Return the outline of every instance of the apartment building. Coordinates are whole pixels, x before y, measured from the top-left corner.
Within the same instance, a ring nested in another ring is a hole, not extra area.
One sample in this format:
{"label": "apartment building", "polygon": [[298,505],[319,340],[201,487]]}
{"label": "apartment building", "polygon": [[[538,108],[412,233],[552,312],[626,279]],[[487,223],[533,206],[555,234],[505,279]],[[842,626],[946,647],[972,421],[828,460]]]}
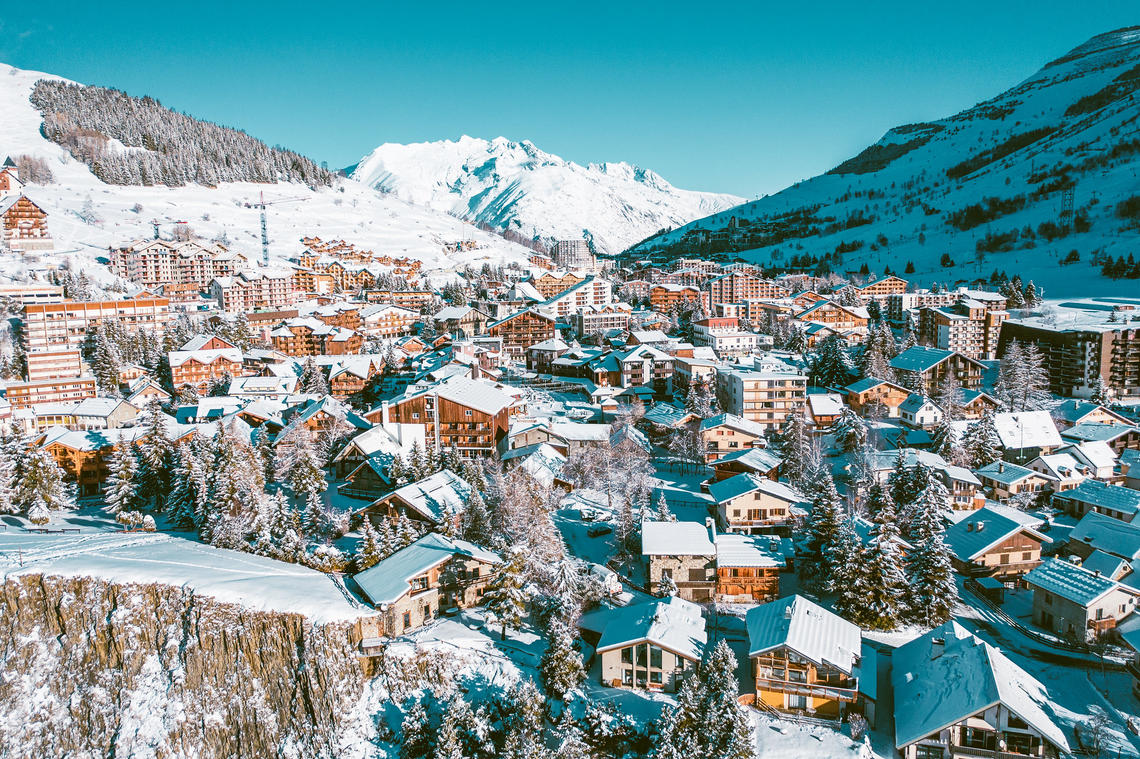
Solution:
{"label": "apartment building", "polygon": [[150,289],[165,285],[193,285],[199,290],[206,288],[214,279],[231,276],[249,266],[248,258],[218,244],[195,241],[172,241],[153,239],[135,241],[124,246],[110,249],[110,269],[117,275]]}
{"label": "apartment building", "polygon": [[552,339],[557,335],[554,318],[529,309],[488,324],[486,330],[488,336],[502,338],[502,351],[511,358],[517,360],[522,358],[530,346]]}
{"label": "apartment building", "polygon": [[574,270],[593,270],[596,266],[595,258],[590,250],[589,243],[585,240],[560,240],[555,243],[552,252],[554,264],[563,269]]}
{"label": "apartment building", "polygon": [[68,378],[50,379],[9,383],[6,390],[7,398],[13,409],[21,409],[44,403],[57,403],[81,400],[97,396],[96,379],[92,376],[80,376]]}
{"label": "apartment building", "polygon": [[108,319],[116,319],[128,330],[139,329],[161,335],[170,319],[168,299],[146,295],[135,298],[109,301],[71,301],[26,305],[22,315],[22,340],[27,353],[48,350],[81,348],[87,337],[87,331]]}
{"label": "apartment building", "polygon": [[906,292],[908,282],[894,275],[888,275],[856,288],[858,294],[861,298],[884,301],[895,295],[900,295]]}
{"label": "apartment building", "polygon": [[44,303],[60,303],[64,301],[64,292],[62,286],[22,283],[13,285],[0,285],[0,300],[11,300],[22,306]]}
{"label": "apartment building", "polygon": [[531,281],[532,286],[545,298],[549,299],[582,282],[584,277],[578,276],[570,272],[547,272]]}
{"label": "apartment building", "polygon": [[83,373],[83,367],[80,349],[72,349],[40,351],[26,354],[27,368],[27,379],[31,381],[77,377]]}
{"label": "apartment building", "polygon": [[693,341],[695,345],[712,347],[720,357],[744,355],[751,353],[757,345],[757,334],[740,330],[739,321],[736,317],[710,317],[693,322]]}
{"label": "apartment building", "polygon": [[597,305],[588,305],[571,315],[570,322],[578,337],[615,330],[624,330],[628,328],[631,316],[632,309],[628,304],[619,302]]}
{"label": "apartment building", "polygon": [[650,306],[655,311],[666,313],[676,306],[686,302],[693,303],[699,302],[702,297],[699,287],[674,284],[656,284],[649,291]]}
{"label": "apartment building", "polygon": [[724,303],[742,303],[749,300],[779,298],[789,296],[789,291],[776,283],[745,272],[734,271],[709,280],[706,285],[711,306]]}
{"label": "apartment building", "polygon": [[538,306],[542,311],[553,316],[567,316],[587,307],[607,304],[613,301],[612,283],[608,280],[599,277],[589,276],[579,283],[546,301]]}
{"label": "apartment building", "polygon": [[265,309],[275,309],[287,306],[295,302],[297,297],[293,278],[289,272],[242,272],[234,276],[215,278],[210,285],[211,296],[216,300],[220,309],[228,313],[239,313]]}
{"label": "apartment building", "polygon": [[789,366],[786,370],[766,370],[728,369],[717,374],[717,392],[722,408],[727,412],[757,423],[768,430],[779,429],[790,414],[803,414],[806,403],[807,376]]}
{"label": "apartment building", "polygon": [[1001,298],[982,301],[963,297],[952,305],[939,307],[925,307],[919,310],[919,340],[923,343],[940,349],[955,351],[974,359],[991,360],[997,357],[999,339],[1002,325],[1009,316],[1008,311],[1004,310],[1005,299]]}
{"label": "apartment building", "polygon": [[1038,318],[1007,320],[1001,326],[997,355],[1002,356],[1011,342],[1032,343],[1041,351],[1049,375],[1051,392],[1067,397],[1090,397],[1100,379],[1118,396],[1140,396],[1140,324],[1105,322],[1102,316],[1098,322],[1091,321],[1075,326],[1051,325]]}

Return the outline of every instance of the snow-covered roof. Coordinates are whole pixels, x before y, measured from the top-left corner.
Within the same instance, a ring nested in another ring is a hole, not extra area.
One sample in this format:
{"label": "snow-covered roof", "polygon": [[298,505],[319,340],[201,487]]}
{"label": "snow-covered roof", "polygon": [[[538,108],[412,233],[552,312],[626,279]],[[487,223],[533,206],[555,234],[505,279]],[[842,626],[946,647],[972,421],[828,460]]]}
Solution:
{"label": "snow-covered roof", "polygon": [[871,377],[867,377],[850,384],[843,389],[852,393],[862,393],[885,384],[895,387],[901,390],[905,388],[892,382]]}
{"label": "snow-covered roof", "polygon": [[1140,560],[1140,525],[1124,522],[1095,511],[1091,511],[1085,514],[1069,534],[1070,540],[1078,541],[1096,549],[1120,556],[1130,561]]}
{"label": "snow-covered roof", "polygon": [[498,556],[466,541],[451,538],[435,533],[428,533],[410,545],[394,553],[363,572],[356,575],[352,578],[372,604],[378,606],[395,602],[411,590],[410,581],[415,577],[443,563],[456,555],[473,558],[486,563],[495,564],[501,562]]}
{"label": "snow-covered roof", "polygon": [[1057,479],[1049,474],[1041,472],[1009,462],[999,460],[976,470],[978,475],[1006,485],[1013,485],[1031,477],[1037,477],[1052,480]]}
{"label": "snow-covered roof", "polygon": [[1047,411],[1005,412],[994,415],[995,427],[1003,447],[1015,450],[1026,448],[1039,448],[1056,447],[1062,444],[1061,437],[1051,416]]}
{"label": "snow-covered roof", "polygon": [[900,371],[925,372],[954,355],[954,351],[940,349],[923,346],[912,346],[897,355],[889,362],[891,367]]}
{"label": "snow-covered roof", "polygon": [[1058,493],[1057,497],[1105,509],[1133,515],[1140,513],[1140,491],[1087,478],[1074,488]]}
{"label": "snow-covered roof", "polygon": [[895,649],[892,656],[895,709],[895,746],[900,749],[956,723],[979,714],[999,703],[1015,714],[1062,751],[1067,752],[1069,748],[1064,732],[1051,718],[1045,708],[1049,701],[1048,693],[1044,686],[994,647],[976,637],[955,621],[949,622]]}
{"label": "snow-covered roof", "polygon": [[786,562],[781,538],[773,536],[749,535],[734,533],[717,533],[715,542],[717,562],[718,567],[743,567],[776,568],[784,567]]}
{"label": "snow-covered roof", "polygon": [[845,407],[839,395],[830,393],[814,393],[807,396],[808,405],[813,417],[830,416],[839,416]]}
{"label": "snow-covered roof", "polygon": [[683,521],[670,522],[664,521],[647,521],[642,523],[642,556],[712,556],[718,552],[710,538],[708,528],[703,523]]}
{"label": "snow-covered roof", "polygon": [[757,490],[778,499],[791,503],[801,503],[807,500],[804,495],[790,485],[774,480],[748,473],[742,473],[726,479],[714,482],[709,485],[710,494],[717,503],[722,503],[740,496]]}
{"label": "snow-covered roof", "polygon": [[713,465],[715,467],[729,463],[737,463],[758,472],[768,472],[783,464],[783,459],[771,449],[763,448],[749,448],[733,451],[719,458]]}
{"label": "snow-covered roof", "polygon": [[859,627],[802,596],[793,595],[750,609],[745,617],[749,638],[749,656],[753,657],[784,646],[818,665],[826,664],[850,675],[854,673],[862,644]]}
{"label": "snow-covered roof", "polygon": [[1108,577],[1098,575],[1094,572],[1062,560],[1051,558],[1034,569],[1024,577],[1025,582],[1034,587],[1047,591],[1087,608],[1099,599],[1119,586],[1117,582]]}
{"label": "snow-covered roof", "polygon": [[644,419],[655,424],[671,428],[676,427],[694,418],[692,413],[680,408],[664,403],[656,403],[646,410]]}
{"label": "snow-covered roof", "polygon": [[765,429],[761,424],[730,413],[722,413],[701,421],[700,430],[704,431],[721,427],[727,427],[760,438],[765,437]]}
{"label": "snow-covered roof", "polygon": [[602,442],[609,440],[611,430],[608,424],[594,424],[565,421],[552,421],[549,425],[550,433],[554,436],[567,441],[579,441]]}
{"label": "snow-covered roof", "polygon": [[1133,426],[1116,423],[1083,422],[1072,427],[1061,433],[1061,437],[1067,440],[1076,442],[1095,441],[1109,442],[1128,434],[1140,432],[1140,429]]}
{"label": "snow-covered roof", "polygon": [[167,354],[168,361],[171,368],[178,367],[192,360],[204,364],[209,364],[219,360],[227,361],[242,364],[242,351],[238,348],[223,348],[221,349],[175,351]]}
{"label": "snow-covered roof", "polygon": [[702,657],[707,641],[705,622],[699,605],[672,596],[668,599],[650,601],[610,610],[601,615],[604,626],[596,651],[600,653],[642,642],[647,642],[680,655],[691,661],[697,661]]}
{"label": "snow-covered roof", "polygon": [[931,400],[922,394],[911,393],[899,407],[900,413],[916,414],[927,407],[939,408]]}
{"label": "snow-covered roof", "polygon": [[374,503],[396,498],[429,520],[439,522],[447,510],[457,514],[463,511],[472,486],[447,468],[416,482],[405,485],[378,499]]}
{"label": "snow-covered roof", "polygon": [[961,561],[968,562],[972,561],[1016,534],[1021,533],[1027,535],[1040,542],[1052,542],[1051,538],[1047,537],[1020,520],[1014,519],[987,506],[970,513],[963,519],[946,530],[944,538],[952,553]]}

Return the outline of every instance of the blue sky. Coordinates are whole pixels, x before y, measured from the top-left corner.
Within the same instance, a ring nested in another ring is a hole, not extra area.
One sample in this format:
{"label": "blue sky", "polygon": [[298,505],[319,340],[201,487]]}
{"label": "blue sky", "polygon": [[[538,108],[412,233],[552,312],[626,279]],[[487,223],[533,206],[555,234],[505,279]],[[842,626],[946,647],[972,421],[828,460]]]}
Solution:
{"label": "blue sky", "polygon": [[0,14],[0,62],[159,98],[168,107],[243,129],[272,144],[281,144],[338,167],[350,164],[382,142],[409,142],[471,136],[523,139],[576,162],[623,160],[653,169],[678,186],[756,197],[826,170],[879,138],[892,125],[943,117],[1007,88],[1094,34],[1140,22],[1140,7],[1130,2],[995,2],[729,3],[612,2],[542,3],[203,3],[66,2],[6,3]]}

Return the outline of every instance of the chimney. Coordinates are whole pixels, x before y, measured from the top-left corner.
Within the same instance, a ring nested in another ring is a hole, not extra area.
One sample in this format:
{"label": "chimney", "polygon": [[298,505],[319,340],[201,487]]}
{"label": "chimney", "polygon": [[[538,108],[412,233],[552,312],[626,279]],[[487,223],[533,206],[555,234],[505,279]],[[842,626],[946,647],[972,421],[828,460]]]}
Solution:
{"label": "chimney", "polygon": [[390,402],[386,400],[381,403],[381,425],[385,427],[389,426],[390,416]]}
{"label": "chimney", "polygon": [[999,465],[998,472],[1003,474],[1004,470],[1004,461],[999,461]]}
{"label": "chimney", "polygon": [[715,545],[717,536],[715,521],[712,517],[707,517],[705,521],[709,536],[710,541]]}
{"label": "chimney", "polygon": [[975,532],[979,532],[983,531],[985,525],[985,521],[981,520],[976,523]]}
{"label": "chimney", "polygon": [[945,647],[945,637],[934,637],[931,642],[931,659],[937,659],[944,653]]}

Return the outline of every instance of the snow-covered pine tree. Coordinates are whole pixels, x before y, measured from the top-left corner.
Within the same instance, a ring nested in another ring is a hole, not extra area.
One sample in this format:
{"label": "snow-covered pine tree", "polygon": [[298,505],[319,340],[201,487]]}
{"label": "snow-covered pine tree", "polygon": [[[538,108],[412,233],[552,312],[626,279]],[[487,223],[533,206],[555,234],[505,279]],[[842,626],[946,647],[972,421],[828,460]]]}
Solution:
{"label": "snow-covered pine tree", "polygon": [[706,657],[699,672],[704,686],[699,710],[706,726],[701,735],[702,746],[698,756],[713,757],[720,759],[752,759],[754,755],[754,746],[751,723],[738,702],[738,681],[736,676],[737,660],[727,642],[721,638]]}
{"label": "snow-covered pine tree", "polygon": [[268,433],[267,426],[263,424],[255,430],[253,438],[253,445],[263,469],[265,479],[268,483],[273,480],[274,470],[274,449]]}
{"label": "snow-covered pine tree", "polygon": [[13,513],[17,511],[15,500],[17,480],[16,476],[20,461],[26,454],[26,450],[23,446],[20,436],[13,430],[9,428],[0,428],[0,513]]}
{"label": "snow-covered pine tree", "polygon": [[320,493],[309,492],[306,497],[302,525],[305,535],[311,538],[323,536],[328,526],[328,518]]}
{"label": "snow-covered pine tree", "polygon": [[948,372],[936,389],[931,400],[941,409],[945,419],[955,421],[962,417],[964,400],[964,394],[956,375],[952,372]]}
{"label": "snow-covered pine tree", "polygon": [[416,541],[418,537],[418,532],[406,512],[402,511],[398,515],[396,521],[394,546],[397,551],[410,545]]}
{"label": "snow-covered pine tree", "polygon": [[865,424],[850,407],[844,406],[840,416],[836,423],[836,437],[841,449],[846,453],[852,454],[864,451],[867,446],[868,438],[868,432]]}
{"label": "snow-covered pine tree", "polygon": [[841,335],[831,335],[821,341],[809,359],[809,379],[812,384],[824,387],[842,387],[848,384],[854,374],[854,366],[847,352],[845,340]]}
{"label": "snow-covered pine tree", "polygon": [[50,520],[50,511],[46,502],[41,493],[35,491],[26,511],[26,517],[31,524],[42,525],[47,524]]}
{"label": "snow-covered pine tree", "polygon": [[140,505],[139,490],[138,464],[136,451],[132,445],[124,441],[114,449],[107,481],[105,488],[107,505],[110,511],[115,514],[128,511],[137,511]]}
{"label": "snow-covered pine tree", "polygon": [[323,371],[317,366],[310,356],[302,365],[302,372],[298,382],[299,392],[309,394],[324,396],[329,394],[329,386]]}
{"label": "snow-covered pine tree", "polygon": [[172,441],[168,432],[169,417],[164,414],[158,398],[154,397],[149,401],[140,417],[138,425],[141,429],[141,434],[137,441],[139,496],[156,511],[163,510],[170,491]]}
{"label": "snow-covered pine tree", "polygon": [[1000,459],[1002,454],[1001,441],[996,428],[995,418],[992,412],[987,410],[979,420],[968,427],[962,438],[962,447],[965,458],[974,469],[981,468]]}
{"label": "snow-covered pine tree", "polygon": [[584,739],[582,731],[572,717],[569,710],[563,710],[562,716],[556,724],[555,729],[558,739],[558,746],[553,755],[552,759],[593,759],[594,754]]}
{"label": "snow-covered pine tree", "polygon": [[401,723],[399,734],[400,740],[399,759],[424,759],[432,754],[434,746],[434,732],[431,725],[427,708],[424,702],[424,697],[413,697]]}
{"label": "snow-covered pine tree", "polygon": [[780,435],[783,464],[783,475],[794,484],[799,484],[803,482],[809,465],[813,458],[812,453],[812,438],[806,420],[802,414],[792,413],[787,418],[783,425]]}
{"label": "snow-covered pine tree", "polygon": [[884,493],[884,498],[868,545],[864,548],[861,558],[861,571],[851,593],[852,597],[859,597],[859,602],[852,605],[850,618],[862,627],[881,630],[893,630],[901,623],[905,610],[905,600],[909,593],[903,559],[900,549],[900,538],[895,511],[888,494]]}
{"label": "snow-covered pine tree", "polygon": [[907,557],[907,567],[911,583],[908,605],[912,622],[927,627],[933,627],[949,620],[958,601],[958,593],[952,566],[950,551],[943,539],[944,529],[942,519],[934,510],[922,509],[911,529],[912,534],[911,541],[913,547]]}
{"label": "snow-covered pine tree", "polygon": [[486,588],[483,599],[485,608],[501,624],[501,637],[505,641],[507,626],[517,626],[524,618],[528,596],[524,587],[525,581],[524,574],[527,563],[527,558],[523,550],[513,546],[507,553],[502,564],[495,573]]}
{"label": "snow-covered pine tree", "polygon": [[801,576],[810,584],[826,588],[833,573],[834,557],[830,555],[829,548],[835,544],[840,535],[843,516],[843,507],[830,472],[821,467],[818,476],[818,485],[813,496],[811,512],[808,518],[806,538],[804,542],[802,559],[797,561]]}
{"label": "snow-covered pine tree", "polygon": [[574,637],[568,625],[560,619],[556,618],[551,621],[549,632],[549,644],[541,660],[539,669],[546,692],[550,697],[562,700],[572,691],[580,686],[586,677],[586,673],[581,654],[574,645]]}
{"label": "snow-covered pine tree", "polygon": [[24,458],[19,468],[14,500],[19,512],[31,516],[33,511],[39,516],[40,512],[71,511],[75,506],[70,487],[64,480],[64,473],[48,452],[41,448],[32,448]]}
{"label": "snow-covered pine tree", "polygon": [[657,521],[673,522],[677,521],[676,517],[669,508],[665,496],[663,489],[659,493],[655,517]]}
{"label": "snow-covered pine tree", "polygon": [[468,498],[461,516],[461,534],[463,539],[480,546],[485,547],[491,545],[493,536],[490,515],[485,502],[479,490],[473,487]]}
{"label": "snow-covered pine tree", "polygon": [[1113,392],[1110,386],[1104,381],[1103,377],[1098,375],[1094,383],[1090,401],[1096,404],[1108,407],[1112,403],[1113,397]]}
{"label": "snow-covered pine tree", "polygon": [[325,492],[327,485],[324,472],[316,452],[305,436],[301,435],[293,446],[290,464],[286,473],[287,479],[294,494],[299,500],[307,503],[315,496],[319,496]]}
{"label": "snow-covered pine tree", "polygon": [[824,587],[828,593],[839,594],[842,599],[845,591],[849,591],[858,580],[862,570],[861,563],[861,546],[853,527],[852,520],[845,515],[841,515],[835,537],[831,543],[826,546],[825,553],[827,560],[823,565],[827,567],[828,573],[823,579]]}
{"label": "snow-covered pine tree", "polygon": [[964,461],[964,454],[958,439],[958,435],[949,417],[944,416],[932,433],[930,450],[952,464],[959,465]]}

